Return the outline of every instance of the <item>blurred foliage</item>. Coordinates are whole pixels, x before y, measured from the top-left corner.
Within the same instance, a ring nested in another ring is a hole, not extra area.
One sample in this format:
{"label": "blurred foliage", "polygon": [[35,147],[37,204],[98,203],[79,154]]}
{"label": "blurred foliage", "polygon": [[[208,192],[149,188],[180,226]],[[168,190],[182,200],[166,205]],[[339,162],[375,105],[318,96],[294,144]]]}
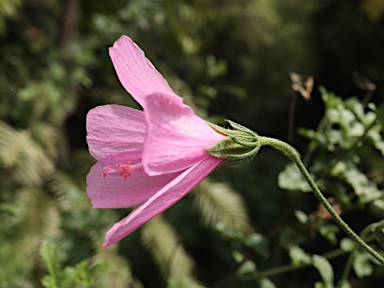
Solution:
{"label": "blurred foliage", "polygon": [[44,287],[51,288],[61,288],[79,286],[88,287],[94,284],[95,278],[103,272],[106,268],[107,263],[99,263],[89,269],[89,265],[88,261],[83,261],[79,263],[74,267],[67,267],[62,270],[60,266],[59,259],[59,252],[57,248],[53,243],[47,241],[43,241],[41,245],[40,252],[49,273],[49,275],[44,276],[42,279],[42,283]]}
{"label": "blurred foliage", "polygon": [[[96,105],[111,103],[139,107],[118,82],[106,49],[124,33],[133,38],[173,87],[198,114],[219,123],[225,116],[247,123],[260,133],[294,139],[311,173],[333,206],[352,227],[375,248],[383,253],[384,178],[383,161],[384,148],[383,61],[383,1],[247,0],[232,1],[224,0],[134,0],[86,1],[0,0],[0,218],[0,287],[308,287],[374,287],[383,283],[384,270],[350,241],[330,219],[326,211],[317,203],[297,169],[274,151],[263,151],[251,162],[235,168],[224,165],[209,179],[205,180],[185,199],[116,245],[102,249],[104,234],[114,222],[126,215],[126,210],[92,210],[86,192],[85,177],[94,161],[87,151],[85,141],[85,114]],[[314,89],[304,100],[292,90],[288,74],[294,71],[315,77]],[[299,128],[299,136],[287,135],[288,122]],[[335,93],[317,87],[319,82]]]}
{"label": "blurred foliage", "polygon": [[370,18],[375,21],[377,21],[381,18],[384,13],[384,2],[380,0],[366,0],[361,4],[363,10],[367,15]]}

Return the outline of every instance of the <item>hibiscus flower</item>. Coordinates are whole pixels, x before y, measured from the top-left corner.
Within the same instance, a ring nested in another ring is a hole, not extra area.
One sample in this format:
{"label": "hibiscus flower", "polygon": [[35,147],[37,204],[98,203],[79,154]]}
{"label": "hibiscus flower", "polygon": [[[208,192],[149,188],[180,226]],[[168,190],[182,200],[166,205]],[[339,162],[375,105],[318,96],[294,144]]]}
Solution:
{"label": "hibiscus flower", "polygon": [[183,99],[175,94],[166,81],[146,57],[141,49],[128,36],[123,36],[108,50],[120,81],[124,87],[143,108],[143,111],[119,105],[110,105],[100,106],[90,110],[87,116],[87,140],[90,153],[98,161],[91,169],[87,177],[87,193],[94,208],[127,208],[137,206],[128,216],[115,224],[106,234],[104,248],[119,241],[148,221],[166,210],[182,198],[226,159],[214,157],[205,150],[223,140],[226,136],[216,131],[202,119],[195,114],[191,108],[183,103]]}

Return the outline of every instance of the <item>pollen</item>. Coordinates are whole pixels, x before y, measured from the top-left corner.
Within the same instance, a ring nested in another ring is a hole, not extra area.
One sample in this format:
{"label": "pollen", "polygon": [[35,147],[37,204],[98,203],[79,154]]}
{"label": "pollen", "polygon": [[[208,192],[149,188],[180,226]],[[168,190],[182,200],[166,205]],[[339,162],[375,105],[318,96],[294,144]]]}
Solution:
{"label": "pollen", "polygon": [[127,161],[125,164],[121,163],[116,164],[115,167],[117,168],[111,168],[110,166],[106,166],[103,168],[103,172],[102,174],[104,178],[110,174],[118,174],[118,175],[123,177],[126,179],[130,177],[132,173],[135,169],[134,165],[130,165],[133,163],[131,161]]}
{"label": "pollen", "polygon": [[117,171],[120,175],[121,176],[127,179],[127,178],[131,176],[131,175],[135,168],[131,167],[131,161],[129,161],[124,164],[120,163],[116,164],[117,170]]}

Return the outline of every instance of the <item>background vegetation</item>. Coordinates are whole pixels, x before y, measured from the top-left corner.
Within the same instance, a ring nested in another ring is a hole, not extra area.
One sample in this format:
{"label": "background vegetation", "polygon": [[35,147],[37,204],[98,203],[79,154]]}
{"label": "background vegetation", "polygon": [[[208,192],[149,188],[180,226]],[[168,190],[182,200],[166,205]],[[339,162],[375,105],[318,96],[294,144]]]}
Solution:
{"label": "background vegetation", "polygon": [[0,0],[0,287],[332,287],[375,287],[384,281],[384,269],[352,244],[322,209],[298,173],[285,157],[273,150],[263,150],[252,162],[236,167],[224,165],[179,203],[116,245],[105,249],[101,247],[105,233],[113,223],[127,214],[126,210],[92,210],[85,189],[85,177],[95,160],[88,154],[85,139],[85,114],[96,105],[114,103],[140,108],[118,82],[106,49],[124,33],[137,42],[179,95],[201,115],[219,123],[225,118],[233,119],[264,135],[271,135],[290,142],[301,152],[308,167],[329,200],[351,226],[383,254],[384,178],[383,103],[384,95],[384,5],[382,0],[305,0],[129,0],[90,1],[68,0]]}

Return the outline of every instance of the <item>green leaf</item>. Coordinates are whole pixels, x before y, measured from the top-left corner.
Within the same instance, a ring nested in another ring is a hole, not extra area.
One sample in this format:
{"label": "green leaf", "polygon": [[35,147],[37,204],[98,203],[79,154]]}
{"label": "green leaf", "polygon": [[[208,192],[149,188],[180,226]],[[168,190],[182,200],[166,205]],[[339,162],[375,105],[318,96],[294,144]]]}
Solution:
{"label": "green leaf", "polygon": [[278,183],[279,187],[283,189],[295,191],[298,190],[304,192],[308,192],[312,191],[308,183],[303,176],[298,168],[295,164],[288,164],[283,171],[279,174],[278,179]]}
{"label": "green leaf", "polygon": [[239,230],[229,226],[225,225],[223,224],[225,223],[217,223],[214,228],[226,239],[228,239],[232,241],[244,241],[246,237],[246,235],[242,232]]}
{"label": "green leaf", "polygon": [[244,242],[244,244],[248,247],[252,249],[257,253],[264,257],[267,257],[269,253],[269,243],[266,237],[261,234],[256,233],[252,233],[254,234],[249,235]]}
{"label": "green leaf", "polygon": [[335,244],[337,243],[337,239],[336,235],[340,230],[339,226],[332,224],[324,224],[319,225],[318,228],[319,233],[327,239],[330,243]]}
{"label": "green leaf", "polygon": [[267,278],[262,278],[264,279],[261,279],[259,284],[260,286],[260,288],[276,288],[276,286],[271,280]]}
{"label": "green leaf", "polygon": [[372,231],[376,241],[381,248],[383,249],[384,247],[384,220],[383,220],[379,222],[378,222],[374,229]]}
{"label": "green leaf", "polygon": [[346,171],[342,174],[342,178],[348,183],[349,183],[359,197],[360,201],[364,203],[370,202],[382,196],[382,194],[375,184],[372,184],[369,180],[366,175],[357,168],[352,165],[350,165]]}
{"label": "green leaf", "polygon": [[384,200],[382,199],[377,199],[373,201],[373,205],[379,209],[384,211]]}
{"label": "green leaf", "polygon": [[40,253],[44,261],[49,273],[50,274],[46,276],[42,279],[42,283],[45,287],[54,288],[60,288],[60,279],[61,274],[58,256],[58,252],[56,246],[51,242],[45,240],[45,241],[42,242],[40,249]]}
{"label": "green leaf", "polygon": [[360,253],[356,253],[355,256],[353,264],[353,268],[356,274],[359,278],[361,278],[369,276],[373,273],[373,269],[372,264],[370,261],[371,257],[369,254],[362,252]]}
{"label": "green leaf", "polygon": [[378,121],[382,124],[380,125],[384,126],[384,103],[380,103],[382,104],[378,107],[377,107],[375,112],[376,112],[378,119]]}
{"label": "green leaf", "polygon": [[294,246],[289,249],[289,255],[293,266],[297,266],[301,264],[309,264],[312,262],[311,257],[308,253],[306,253],[303,249],[298,246]]}
{"label": "green leaf", "polygon": [[247,260],[241,265],[237,271],[237,275],[241,276],[247,274],[254,273],[256,270],[256,265],[253,261],[249,260]]}
{"label": "green leaf", "polygon": [[324,257],[316,254],[312,256],[312,262],[313,266],[317,269],[323,281],[326,285],[326,287],[333,287],[334,276],[333,269],[331,265],[327,259]]}
{"label": "green leaf", "polygon": [[317,282],[314,284],[314,288],[327,288],[325,284],[321,282]]}
{"label": "green leaf", "polygon": [[351,252],[356,246],[355,242],[352,239],[348,238],[343,238],[340,242],[340,248],[345,251],[347,252]]}
{"label": "green leaf", "polygon": [[368,133],[367,135],[368,139],[372,142],[376,149],[384,156],[384,140],[379,129],[371,129]]}
{"label": "green leaf", "polygon": [[351,288],[352,286],[346,281],[344,281],[341,286],[340,288]]}
{"label": "green leaf", "polygon": [[304,224],[308,222],[308,218],[307,214],[302,211],[298,210],[295,210],[294,212],[295,216],[298,220],[300,223]]}
{"label": "green leaf", "polygon": [[339,161],[332,167],[330,174],[333,176],[338,177],[351,186],[353,190],[358,196],[361,203],[366,203],[371,202],[381,197],[382,193],[378,188],[376,184],[372,183],[368,178],[357,166],[358,159],[347,159],[349,160]]}
{"label": "green leaf", "polygon": [[193,282],[192,282],[187,278],[176,279],[171,277],[171,278],[168,279],[168,288],[194,288],[195,286]]}

